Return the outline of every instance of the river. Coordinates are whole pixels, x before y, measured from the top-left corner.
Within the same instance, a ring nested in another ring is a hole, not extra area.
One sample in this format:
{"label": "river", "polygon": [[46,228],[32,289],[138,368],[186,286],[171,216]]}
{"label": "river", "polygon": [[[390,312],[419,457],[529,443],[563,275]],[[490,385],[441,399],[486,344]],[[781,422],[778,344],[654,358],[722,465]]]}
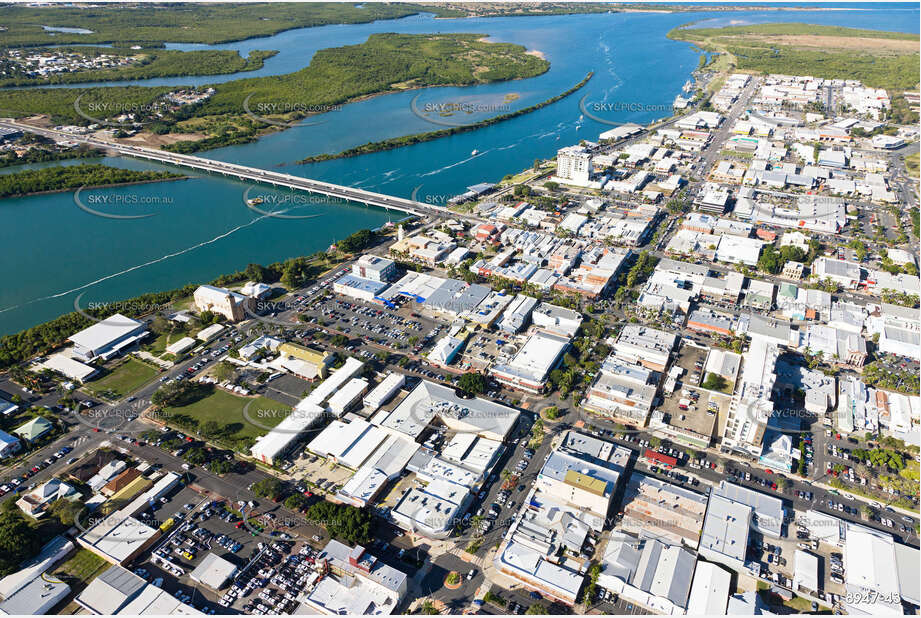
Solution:
{"label": "river", "polygon": [[[539,51],[552,63],[549,72],[531,79],[463,88],[436,88],[371,98],[310,119],[312,123],[269,135],[254,143],[206,152],[203,156],[261,167],[405,197],[415,194],[419,200],[440,203],[478,181],[495,181],[582,139],[596,139],[608,126],[580,116],[579,99],[631,106],[631,110],[602,113],[612,121],[646,123],[669,114],[672,101],[698,63],[699,53],[688,44],[667,39],[666,33],[675,26],[698,20],[711,20],[704,25],[793,21],[918,33],[918,9],[898,5],[862,10],[641,13],[443,20],[424,15],[373,23],[292,30],[273,36],[218,46],[182,45],[176,49],[280,49],[259,71],[218,77],[143,80],[144,85],[216,83],[236,78],[288,73],[304,66],[317,49],[359,43],[375,32],[474,32]],[[95,209],[116,214],[153,214],[142,219],[116,219],[94,216],[76,206],[71,192],[0,201],[4,283],[0,290],[0,334],[11,333],[70,311],[81,292],[81,303],[99,303],[208,280],[254,262],[264,264],[314,252],[357,230],[399,219],[403,214],[351,204],[300,203],[289,214],[318,215],[301,219],[261,217],[246,207],[243,198],[249,184],[192,172],[188,180],[83,192],[82,199]],[[580,93],[531,114],[476,131],[392,151],[308,165],[294,164],[307,155],[339,151],[369,141],[442,128],[414,114],[410,103],[479,103],[491,111],[447,118],[461,123],[531,105],[560,93],[581,80],[591,70],[596,75]],[[105,159],[105,163],[138,169],[166,169],[157,165],[125,159]],[[257,187],[252,194],[272,193]]]}

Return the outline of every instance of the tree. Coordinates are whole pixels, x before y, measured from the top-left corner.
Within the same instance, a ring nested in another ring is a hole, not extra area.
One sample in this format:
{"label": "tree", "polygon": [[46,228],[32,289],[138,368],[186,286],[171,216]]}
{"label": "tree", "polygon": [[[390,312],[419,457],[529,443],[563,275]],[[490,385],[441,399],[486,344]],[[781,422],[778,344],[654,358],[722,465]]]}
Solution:
{"label": "tree", "polygon": [[208,385],[204,385],[183,380],[181,381],[164,384],[151,396],[151,402],[155,405],[159,407],[171,406],[176,407],[186,405],[205,395],[212,390]]}
{"label": "tree", "polygon": [[526,185],[516,185],[513,191],[514,196],[517,197],[529,196],[531,194],[531,190],[530,186]]}
{"label": "tree", "polygon": [[306,506],[307,502],[307,498],[301,494],[295,493],[290,496],[286,498],[284,502],[284,506],[288,509],[294,511],[300,510]]}
{"label": "tree", "polygon": [[52,503],[47,509],[47,513],[60,521],[62,525],[69,527],[74,525],[84,508],[83,504],[78,501],[59,498]]}
{"label": "tree", "polygon": [[13,501],[7,501],[0,513],[0,576],[5,576],[18,571],[22,562],[36,554],[44,541],[35,529],[31,527],[20,510],[14,506]]}
{"label": "tree", "polygon": [[199,433],[207,438],[214,437],[221,433],[221,426],[215,421],[211,420],[207,420],[200,424],[199,429]]}
{"label": "tree", "polygon": [[348,337],[342,334],[336,334],[331,338],[330,342],[333,346],[338,347],[343,347],[347,345],[349,341]]}
{"label": "tree", "polygon": [[437,615],[440,613],[431,600],[427,599],[423,601],[420,607],[420,613],[424,615]]}
{"label": "tree", "polygon": [[458,388],[464,392],[471,395],[481,394],[486,391],[487,385],[485,377],[481,374],[473,372],[469,372],[462,375],[458,381]]}
{"label": "tree", "polygon": [[722,391],[726,388],[728,384],[726,380],[723,376],[710,372],[702,384],[703,388],[711,390]]}
{"label": "tree", "polygon": [[539,603],[535,603],[528,607],[525,613],[527,615],[547,615],[547,611],[545,606]]}
{"label": "tree", "polygon": [[230,381],[235,377],[236,369],[234,365],[228,361],[224,360],[217,364],[217,365],[214,369],[214,377],[220,382]]}
{"label": "tree", "polygon": [[251,484],[250,490],[258,496],[275,500],[281,496],[283,489],[282,483],[277,479],[269,477]]}
{"label": "tree", "polygon": [[657,449],[661,444],[661,439],[655,436],[653,436],[649,438],[649,447],[653,449]]}

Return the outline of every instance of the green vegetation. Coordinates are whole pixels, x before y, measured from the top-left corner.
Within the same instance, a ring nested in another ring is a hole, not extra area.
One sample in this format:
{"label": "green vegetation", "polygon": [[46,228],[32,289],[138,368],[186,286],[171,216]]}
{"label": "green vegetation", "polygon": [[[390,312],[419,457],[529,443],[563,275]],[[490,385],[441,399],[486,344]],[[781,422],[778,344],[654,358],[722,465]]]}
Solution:
{"label": "green vegetation", "polygon": [[98,164],[81,164],[72,166],[57,166],[31,170],[25,170],[0,176],[0,198],[20,196],[44,192],[64,191],[85,186],[107,186],[184,178],[184,175],[162,171],[141,171],[116,168]]}
{"label": "green vegetation", "polygon": [[112,400],[119,399],[131,393],[152,380],[158,374],[157,370],[146,364],[133,358],[128,358],[102,377],[91,382],[85,386],[86,390],[97,396]]}
{"label": "green vegetation", "polygon": [[314,112],[335,110],[337,106],[361,97],[430,86],[465,85],[536,76],[546,71],[549,64],[518,45],[483,42],[479,34],[410,35],[387,33],[372,35],[365,43],[317,51],[308,67],[286,75],[242,79],[214,85],[215,95],[200,103],[171,108],[155,103],[171,89],[163,87],[131,87],[11,90],[0,92],[0,112],[17,117],[48,113],[54,122],[86,124],[90,122],[73,107],[77,98],[84,109],[114,110],[137,109],[136,121],[152,121],[151,130],[157,133],[195,134],[207,137],[179,140],[164,147],[168,150],[185,153],[251,141],[261,132],[278,129],[272,123],[295,120]]}
{"label": "green vegetation", "polygon": [[531,428],[530,433],[530,438],[527,446],[532,449],[537,449],[543,441],[545,435],[544,432],[544,426],[543,421],[539,418],[537,418]]}
{"label": "green vegetation", "polygon": [[[594,76],[592,71],[585,78],[571,88],[540,103],[512,112],[500,115],[467,125],[409,135],[375,142],[371,142],[348,149],[335,154],[322,154],[305,158],[299,163],[310,163],[335,159],[346,158],[408,146],[475,130],[489,126],[527,114],[552,104],[567,97],[582,88]],[[530,188],[526,185],[517,185],[514,190],[516,196],[530,194]],[[558,187],[557,183],[549,182],[543,185],[553,192]]]}
{"label": "green vegetation", "polygon": [[371,540],[372,517],[368,511],[344,504],[335,504],[324,500],[316,502],[306,509],[305,516],[307,521],[323,526],[330,536],[352,545],[359,544],[365,544]]}
{"label": "green vegetation", "polygon": [[[86,82],[130,80],[181,76],[225,74],[257,70],[263,67],[264,60],[278,53],[274,51],[253,50],[245,60],[234,50],[181,51],[150,48],[139,50],[85,47],[54,48],[55,54],[78,54],[89,57],[96,57],[104,54],[134,61],[130,64],[113,68],[56,73],[43,77],[20,76],[13,72],[13,76],[0,79],[0,87],[15,87],[43,84],[70,84]],[[7,67],[15,70],[18,65],[10,62]]]}
{"label": "green vegetation", "polygon": [[19,570],[20,565],[23,561],[36,555],[41,546],[47,539],[42,538],[36,528],[31,525],[24,514],[16,507],[14,501],[8,499],[0,510],[0,577],[4,577]]}
{"label": "green vegetation", "polygon": [[527,615],[548,615],[547,609],[542,603],[536,603],[529,606],[525,613]]}
{"label": "green vegetation", "polygon": [[507,601],[503,598],[489,590],[484,594],[483,601],[499,607],[504,607],[507,605]]}
{"label": "green vegetation", "polygon": [[707,374],[706,378],[701,386],[706,389],[718,391],[725,391],[729,384],[727,380],[722,376],[711,372]]}
{"label": "green vegetation", "polygon": [[908,89],[918,85],[918,34],[912,34],[795,23],[780,23],[714,28],[677,28],[668,33],[669,38],[691,42],[708,51],[721,52],[729,57],[728,62],[738,70],[749,71],[765,74],[775,73],[809,75],[833,79],[856,79],[868,86],[892,89]]}
{"label": "green vegetation", "polygon": [[[58,6],[47,8],[22,5],[5,7],[3,23],[6,28],[0,35],[0,47],[43,45],[166,42],[216,44],[272,35],[285,30],[333,24],[357,24],[418,14],[423,8],[417,5],[401,4],[348,4],[324,2],[320,3],[258,3],[238,5],[228,3],[200,4],[189,3],[116,5],[87,7]],[[47,32],[43,26],[90,29],[91,33]],[[441,16],[457,15],[434,6],[423,9]]]}
{"label": "green vegetation", "polygon": [[905,468],[905,461],[902,455],[894,450],[875,448],[873,449],[854,449],[851,454],[862,462],[869,462],[871,466],[882,467],[896,471],[900,471]]}
{"label": "green vegetation", "polygon": [[70,583],[79,583],[86,584],[111,565],[106,561],[90,551],[84,548],[79,548],[73,556],[58,566],[54,572],[54,576]]}
{"label": "green vegetation", "polygon": [[455,571],[450,571],[445,579],[445,583],[449,585],[456,585],[461,581],[461,577],[459,573]]}
{"label": "green vegetation", "polygon": [[462,374],[458,380],[458,388],[462,391],[470,395],[476,395],[484,393],[487,388],[487,383],[485,377],[481,374],[472,372]]}
{"label": "green vegetation", "polygon": [[[199,433],[215,443],[244,452],[261,436],[284,419],[290,412],[290,407],[265,397],[248,398],[235,395],[208,385],[198,385],[192,390],[181,394],[180,398],[172,397],[165,401],[161,394],[163,390],[175,386],[176,382],[162,386],[152,397],[152,402],[161,408],[160,416],[167,424],[189,432]],[[247,416],[242,413],[247,408]]]}
{"label": "green vegetation", "polygon": [[283,494],[284,488],[281,482],[277,479],[273,477],[268,477],[254,483],[250,486],[250,490],[256,495],[263,498],[267,498],[276,502]]}
{"label": "green vegetation", "polygon": [[[15,150],[10,150],[0,153],[0,168],[4,168],[26,164],[75,159],[94,158],[103,156],[102,152],[82,145],[71,149],[58,149],[49,145],[31,147],[20,155]],[[30,144],[31,140],[23,141],[34,134],[29,134],[17,142],[21,144]]]}
{"label": "green vegetation", "polygon": [[905,167],[910,176],[917,178],[919,175],[919,167],[921,167],[921,153],[914,153],[905,157]]}
{"label": "green vegetation", "polygon": [[871,362],[864,366],[863,371],[863,380],[867,385],[908,394],[913,395],[918,395],[921,387],[918,375],[912,372],[906,371],[894,371],[890,368],[882,366],[875,362]]}

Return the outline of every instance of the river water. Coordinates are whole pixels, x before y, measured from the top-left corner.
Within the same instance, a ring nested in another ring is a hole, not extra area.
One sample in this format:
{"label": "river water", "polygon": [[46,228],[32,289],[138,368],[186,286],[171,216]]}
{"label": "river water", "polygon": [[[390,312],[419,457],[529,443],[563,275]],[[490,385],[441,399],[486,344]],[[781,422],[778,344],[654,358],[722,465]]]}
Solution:
{"label": "river water", "polygon": [[[665,37],[671,28],[700,19],[706,26],[793,21],[918,33],[918,6],[890,5],[864,10],[862,5],[851,5],[861,10],[635,13],[455,20],[441,20],[425,15],[368,24],[298,29],[263,38],[217,46],[175,45],[177,49],[281,50],[257,72],[215,77],[144,80],[140,85],[201,85],[239,78],[289,73],[306,65],[317,49],[360,43],[373,33],[474,32],[539,51],[552,63],[548,73],[526,80],[461,88],[436,88],[371,98],[310,119],[310,123],[264,137],[255,143],[205,152],[204,156],[372,190],[439,204],[477,182],[498,180],[581,139],[594,139],[609,126],[581,116],[579,101],[585,95],[587,105],[604,102],[608,111],[594,113],[613,122],[648,122],[669,115],[671,103],[698,63],[699,53],[686,44]],[[82,306],[208,280],[253,262],[264,264],[314,252],[357,230],[398,220],[403,214],[353,204],[305,201],[302,197],[190,171],[187,180],[81,192],[81,202],[95,210],[118,215],[154,215],[145,218],[121,219],[97,217],[76,206],[72,192],[0,201],[4,283],[0,290],[0,334],[14,332],[72,310],[78,295]],[[596,75],[578,94],[528,115],[476,131],[392,151],[308,165],[294,163],[309,155],[337,151],[370,141],[443,128],[412,112],[433,103],[479,104],[489,111],[433,118],[458,124],[525,107],[559,94],[582,79],[591,70]],[[267,195],[275,210],[286,204],[286,215],[312,215],[308,218],[263,217],[247,208],[242,197],[249,190],[251,195]],[[168,169],[151,163],[118,158],[103,160],[107,164],[136,169]]]}

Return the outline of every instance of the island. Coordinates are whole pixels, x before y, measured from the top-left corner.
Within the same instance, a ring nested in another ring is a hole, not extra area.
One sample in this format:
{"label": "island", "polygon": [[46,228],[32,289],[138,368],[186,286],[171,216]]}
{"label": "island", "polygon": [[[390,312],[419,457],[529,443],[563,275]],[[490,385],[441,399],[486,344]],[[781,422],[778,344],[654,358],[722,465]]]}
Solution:
{"label": "island", "polygon": [[82,164],[70,166],[55,166],[0,175],[0,198],[16,197],[43,193],[65,191],[82,187],[105,187],[180,179],[186,176],[174,172],[129,170],[98,164]]}

